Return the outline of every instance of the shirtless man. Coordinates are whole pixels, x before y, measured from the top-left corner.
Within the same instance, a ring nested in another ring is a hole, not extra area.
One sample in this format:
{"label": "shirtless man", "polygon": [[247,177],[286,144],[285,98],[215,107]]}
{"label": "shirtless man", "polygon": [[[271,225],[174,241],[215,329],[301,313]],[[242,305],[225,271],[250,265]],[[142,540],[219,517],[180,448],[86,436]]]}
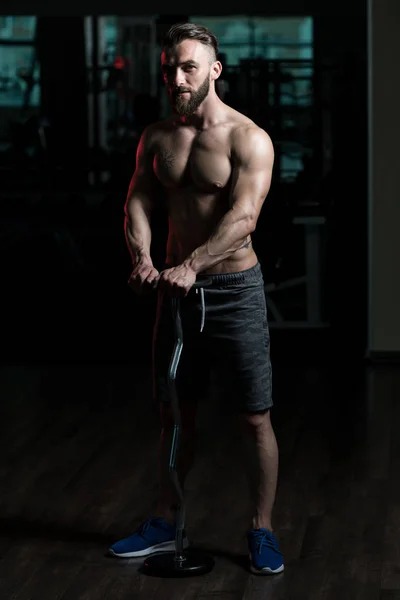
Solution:
{"label": "shirtless man", "polygon": [[[185,341],[177,376],[178,396],[180,400],[182,428],[178,470],[182,486],[192,462],[196,407],[199,399],[205,393],[209,366],[218,363],[232,385],[230,399],[243,423],[255,450],[258,483],[254,497],[254,516],[247,535],[251,569],[255,572],[269,574],[283,572],[283,558],[272,528],[271,518],[278,477],[278,448],[270,420],[271,396],[271,370],[265,296],[262,272],[251,242],[261,208],[269,191],[274,157],[273,147],[269,136],[249,119],[223,103],[216,93],[215,82],[221,73],[221,64],[216,58],[218,49],[216,37],[205,27],[189,23],[172,26],[164,38],[161,60],[161,67],[173,112],[171,117],[146,127],[138,148],[136,169],[132,178],[126,202],[125,235],[135,265],[129,283],[137,293],[158,288],[158,304],[153,346],[154,392],[160,403],[162,427],[160,441],[158,517],[151,517],[130,536],[114,544],[109,550],[112,555],[122,557],[143,557],[157,551],[174,550],[176,505],[177,501],[168,470],[173,424],[166,378],[174,342],[171,312],[171,296],[181,297],[182,322]],[[165,270],[158,272],[153,265],[150,253],[151,234],[150,217],[162,189],[167,203],[169,230]],[[212,284],[200,293],[191,289],[196,280],[211,276]]]}

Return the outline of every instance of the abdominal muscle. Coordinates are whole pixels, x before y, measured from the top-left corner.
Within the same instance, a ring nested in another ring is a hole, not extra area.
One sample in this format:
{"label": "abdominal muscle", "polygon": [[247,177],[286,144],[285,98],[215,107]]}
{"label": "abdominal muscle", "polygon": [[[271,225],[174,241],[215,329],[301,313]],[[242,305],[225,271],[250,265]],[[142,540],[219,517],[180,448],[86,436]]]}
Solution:
{"label": "abdominal muscle", "polygon": [[[206,243],[209,238],[214,232],[218,224],[229,207],[227,200],[219,194],[178,194],[174,193],[168,198],[167,203],[169,218],[169,225],[166,262],[169,267],[176,266],[180,264],[196,249]],[[228,254],[224,259],[217,264],[204,270],[203,274],[217,274],[239,272],[257,265],[258,259],[253,249],[250,234],[246,241],[246,246]]]}

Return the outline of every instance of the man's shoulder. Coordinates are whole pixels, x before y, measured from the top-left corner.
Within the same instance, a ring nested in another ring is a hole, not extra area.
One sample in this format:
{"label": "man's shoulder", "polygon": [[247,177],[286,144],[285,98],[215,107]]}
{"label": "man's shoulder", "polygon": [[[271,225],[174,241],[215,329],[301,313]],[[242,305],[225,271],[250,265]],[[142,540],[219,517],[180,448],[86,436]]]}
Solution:
{"label": "man's shoulder", "polygon": [[252,121],[246,118],[242,121],[237,122],[232,128],[230,137],[232,154],[237,155],[257,153],[261,152],[263,153],[272,154],[274,153],[272,140],[268,133],[262,128]]}
{"label": "man's shoulder", "polygon": [[169,124],[167,119],[154,122],[147,125],[142,132],[139,143],[144,149],[147,154],[154,154],[160,146],[160,142],[167,131],[172,129],[170,124]]}
{"label": "man's shoulder", "polygon": [[259,126],[251,119],[245,115],[231,108],[229,113],[231,127],[230,130],[231,136],[230,134],[232,145],[234,146],[238,144],[240,145],[248,140],[252,143],[258,141],[271,142],[271,139],[267,131]]}
{"label": "man's shoulder", "polygon": [[159,120],[148,125],[147,126],[144,131],[144,134],[150,138],[167,132],[173,130],[173,122],[171,118],[164,118],[166,119]]}

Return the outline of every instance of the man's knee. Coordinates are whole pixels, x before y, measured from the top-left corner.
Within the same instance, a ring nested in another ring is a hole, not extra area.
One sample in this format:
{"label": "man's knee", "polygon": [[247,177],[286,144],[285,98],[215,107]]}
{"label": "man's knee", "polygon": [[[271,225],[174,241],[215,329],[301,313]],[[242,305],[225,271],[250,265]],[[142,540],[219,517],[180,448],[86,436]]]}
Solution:
{"label": "man's knee", "polygon": [[267,430],[271,428],[270,413],[270,407],[264,410],[259,412],[246,412],[241,414],[240,418],[242,425],[246,431],[253,432],[263,430]]}

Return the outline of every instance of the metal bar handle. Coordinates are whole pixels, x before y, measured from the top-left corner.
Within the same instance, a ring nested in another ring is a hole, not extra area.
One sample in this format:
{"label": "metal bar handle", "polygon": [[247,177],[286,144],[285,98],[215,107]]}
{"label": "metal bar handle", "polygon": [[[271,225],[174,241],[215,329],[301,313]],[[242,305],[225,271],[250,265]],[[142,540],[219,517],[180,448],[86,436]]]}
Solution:
{"label": "metal bar handle", "polygon": [[[171,405],[174,422],[174,429],[170,455],[169,468],[170,476],[175,488],[180,501],[178,508],[177,515],[175,547],[175,556],[176,560],[180,561],[184,560],[183,553],[183,534],[185,523],[185,510],[184,493],[176,469],[176,462],[180,443],[181,421],[181,416],[179,406],[179,401],[176,388],[176,379],[177,371],[183,347],[183,334],[180,310],[180,299],[174,297],[172,300],[172,314],[175,332],[175,344],[169,367],[168,376],[168,382],[171,400]],[[213,282],[211,278],[196,280],[192,288],[197,289],[208,287]]]}

